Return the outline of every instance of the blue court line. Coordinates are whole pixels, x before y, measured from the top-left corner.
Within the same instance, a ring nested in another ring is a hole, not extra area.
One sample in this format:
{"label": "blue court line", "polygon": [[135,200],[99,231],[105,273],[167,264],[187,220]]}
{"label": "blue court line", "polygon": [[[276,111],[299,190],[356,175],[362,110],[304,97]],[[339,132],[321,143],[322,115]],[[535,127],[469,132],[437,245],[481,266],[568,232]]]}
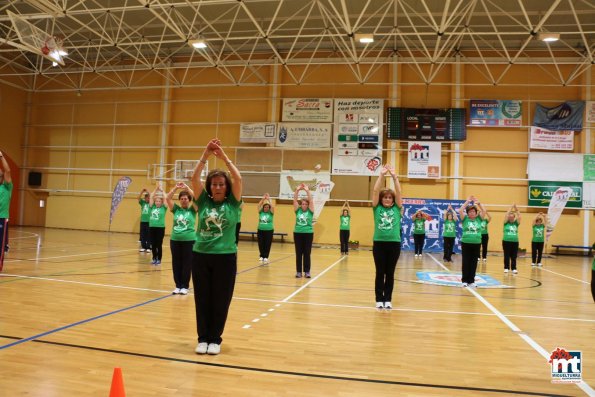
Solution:
{"label": "blue court line", "polygon": [[0,350],[1,350],[21,344],[30,341],[64,330],[70,328],[83,324],[115,314],[152,303],[172,296],[174,295],[167,295],[127,307],[103,314],[67,325],[42,333],[26,338],[19,340],[15,342],[0,346]]}

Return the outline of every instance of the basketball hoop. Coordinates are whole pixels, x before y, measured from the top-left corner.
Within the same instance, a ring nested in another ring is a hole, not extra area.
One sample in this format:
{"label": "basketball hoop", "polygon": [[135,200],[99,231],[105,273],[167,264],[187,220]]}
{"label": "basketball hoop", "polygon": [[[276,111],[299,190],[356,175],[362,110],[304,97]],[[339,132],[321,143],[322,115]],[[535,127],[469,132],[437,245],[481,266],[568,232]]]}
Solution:
{"label": "basketball hoop", "polygon": [[63,39],[59,37],[55,36],[48,36],[45,40],[42,47],[41,46],[41,51],[44,55],[48,56],[56,62],[63,63],[62,57],[68,54],[63,47]]}

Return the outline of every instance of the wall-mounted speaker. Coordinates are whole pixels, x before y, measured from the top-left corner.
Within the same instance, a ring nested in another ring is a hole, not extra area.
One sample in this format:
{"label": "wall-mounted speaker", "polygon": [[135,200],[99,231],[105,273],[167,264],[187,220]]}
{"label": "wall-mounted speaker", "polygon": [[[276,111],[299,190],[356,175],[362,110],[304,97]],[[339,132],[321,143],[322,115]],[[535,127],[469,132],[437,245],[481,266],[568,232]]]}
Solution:
{"label": "wall-mounted speaker", "polygon": [[30,171],[28,175],[28,185],[31,187],[40,187],[42,183],[42,176],[41,172]]}

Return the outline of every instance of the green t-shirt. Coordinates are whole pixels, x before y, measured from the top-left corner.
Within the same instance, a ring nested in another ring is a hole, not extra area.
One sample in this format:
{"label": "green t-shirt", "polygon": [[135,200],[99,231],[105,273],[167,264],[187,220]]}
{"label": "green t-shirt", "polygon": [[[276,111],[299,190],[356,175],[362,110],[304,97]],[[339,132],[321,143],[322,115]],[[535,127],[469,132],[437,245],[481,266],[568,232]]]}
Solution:
{"label": "green t-shirt", "polygon": [[308,208],[305,212],[300,207],[295,211],[296,215],[296,220],[294,230],[294,232],[299,233],[313,233],[312,221],[313,219],[313,212]]}
{"label": "green t-shirt", "polygon": [[401,242],[400,228],[401,224],[400,225],[401,217],[400,208],[395,204],[387,208],[380,204],[373,208],[374,222],[374,233],[373,240],[378,241]]}
{"label": "green t-shirt", "polygon": [[419,234],[417,235],[424,234],[425,234],[425,219],[419,219],[415,218],[413,222],[413,234]]}
{"label": "green t-shirt", "polygon": [[241,203],[231,194],[222,202],[216,203],[207,195],[206,190],[204,190],[195,202],[198,207],[198,224],[195,243],[192,250],[199,253],[218,254],[231,254],[237,252],[237,247],[235,241],[236,226],[239,219],[239,208]]}
{"label": "green t-shirt", "polygon": [[533,225],[533,229],[532,242],[544,242],[545,228],[546,227],[542,224],[540,225]]}
{"label": "green t-shirt", "polygon": [[340,215],[340,230],[350,230],[350,215],[344,216],[345,215]]}
{"label": "green t-shirt", "polygon": [[481,222],[481,234],[483,235],[487,235],[488,233],[488,225],[490,221],[487,219],[482,219]]}
{"label": "green t-shirt", "polygon": [[140,198],[139,203],[139,204],[141,208],[141,222],[149,222],[150,220],[150,207],[149,202],[146,201]]}
{"label": "green t-shirt", "polygon": [[508,222],[504,224],[503,239],[503,241],[512,242],[517,242],[519,241],[518,236],[518,227],[519,223],[515,221],[513,222]]}
{"label": "green t-shirt", "polygon": [[9,211],[10,201],[12,193],[13,187],[13,182],[4,182],[0,186],[0,218],[4,219],[9,218]]}
{"label": "green t-shirt", "polygon": [[165,217],[167,209],[164,205],[158,207],[154,204],[150,209],[150,213],[149,226],[152,227],[161,227],[165,228]]}
{"label": "green t-shirt", "polygon": [[456,237],[456,222],[453,220],[445,220],[443,226],[443,237]]}
{"label": "green t-shirt", "polygon": [[472,220],[467,215],[462,222],[463,230],[461,242],[465,243],[474,244],[481,244],[481,218],[477,217]]}
{"label": "green t-shirt", "polygon": [[592,263],[592,270],[595,271],[595,257]]}
{"label": "green t-shirt", "polygon": [[260,211],[259,213],[259,217],[258,230],[269,231],[274,230],[274,214],[271,212]]}
{"label": "green t-shirt", "polygon": [[196,211],[192,205],[185,209],[175,203],[171,211],[174,216],[172,231],[170,239],[173,241],[195,241],[196,237],[195,225],[196,223]]}

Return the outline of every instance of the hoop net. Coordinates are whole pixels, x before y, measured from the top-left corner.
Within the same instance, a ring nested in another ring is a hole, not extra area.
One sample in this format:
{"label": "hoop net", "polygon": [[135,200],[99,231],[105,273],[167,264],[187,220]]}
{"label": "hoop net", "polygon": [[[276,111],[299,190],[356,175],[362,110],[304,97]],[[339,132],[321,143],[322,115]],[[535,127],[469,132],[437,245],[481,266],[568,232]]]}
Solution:
{"label": "hoop net", "polygon": [[63,39],[57,36],[51,35],[34,25],[18,15],[8,11],[6,11],[18,36],[20,43],[10,43],[14,46],[20,49],[32,52],[44,57],[50,61],[64,66],[64,61],[63,57],[67,54],[63,46]]}

